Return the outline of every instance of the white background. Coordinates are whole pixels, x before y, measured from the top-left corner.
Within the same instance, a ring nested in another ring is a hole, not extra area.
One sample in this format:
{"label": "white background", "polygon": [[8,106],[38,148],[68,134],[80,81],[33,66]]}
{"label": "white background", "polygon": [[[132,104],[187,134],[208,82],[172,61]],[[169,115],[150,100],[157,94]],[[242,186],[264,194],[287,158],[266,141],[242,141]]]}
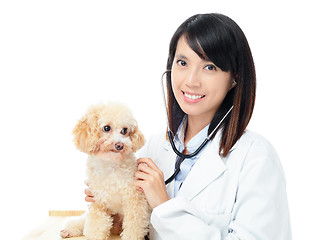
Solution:
{"label": "white background", "polygon": [[132,108],[142,130],[147,138],[152,134],[165,130],[164,112],[160,87],[160,76],[165,69],[169,41],[176,28],[187,18],[196,13],[217,12],[227,15],[236,21],[245,32],[252,50],[257,72],[258,83],[256,108],[249,128],[263,135],[272,142],[279,154],[285,171],[294,239],[320,239],[326,228],[326,160],[326,136],[327,132],[326,93],[326,26],[327,18],[323,1],[226,1],[108,1],[60,0],[53,1],[39,0],[21,1],[0,1],[0,145],[1,151],[0,164],[0,196],[1,239],[19,239],[45,220],[49,210],[68,209],[85,209],[84,195],[85,163],[86,155],[77,151],[72,142],[71,130],[89,105],[103,101],[118,100],[126,103]]}

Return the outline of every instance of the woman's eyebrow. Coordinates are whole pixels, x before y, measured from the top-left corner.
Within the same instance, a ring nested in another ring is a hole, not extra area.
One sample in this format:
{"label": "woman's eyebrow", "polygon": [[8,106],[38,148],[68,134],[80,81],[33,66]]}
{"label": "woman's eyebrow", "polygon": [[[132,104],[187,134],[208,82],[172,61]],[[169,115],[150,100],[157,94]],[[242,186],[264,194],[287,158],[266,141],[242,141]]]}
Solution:
{"label": "woman's eyebrow", "polygon": [[[184,55],[180,53],[176,53],[178,54],[175,54],[175,58],[179,59],[183,59],[187,60],[188,58]],[[210,59],[202,58],[201,57],[201,61],[205,63],[213,63]]]}
{"label": "woman's eyebrow", "polygon": [[187,57],[182,54],[177,54],[176,53],[175,58],[187,59]]}

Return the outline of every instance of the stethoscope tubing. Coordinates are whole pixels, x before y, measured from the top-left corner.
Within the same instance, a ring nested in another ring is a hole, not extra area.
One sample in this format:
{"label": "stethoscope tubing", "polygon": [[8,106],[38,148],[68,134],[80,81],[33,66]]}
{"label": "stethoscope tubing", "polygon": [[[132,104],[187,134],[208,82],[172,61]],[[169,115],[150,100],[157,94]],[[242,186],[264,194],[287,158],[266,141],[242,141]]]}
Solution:
{"label": "stethoscope tubing", "polygon": [[170,141],[171,145],[172,148],[176,155],[180,157],[179,158],[175,166],[175,170],[173,174],[165,181],[165,185],[166,185],[172,181],[178,174],[180,171],[180,167],[182,162],[187,158],[191,158],[197,155],[205,146],[209,141],[209,140],[207,137],[204,141],[193,153],[189,154],[184,154],[180,152],[179,152],[174,143],[172,136],[172,133],[169,129],[168,133],[168,137]]}
{"label": "stethoscope tubing", "polygon": [[174,152],[175,152],[175,154],[182,158],[191,158],[197,155],[209,141],[209,140],[207,137],[203,142],[193,153],[189,154],[184,154],[180,152],[179,152],[175,145],[173,140],[172,133],[171,131],[168,131],[168,137],[169,139]]}

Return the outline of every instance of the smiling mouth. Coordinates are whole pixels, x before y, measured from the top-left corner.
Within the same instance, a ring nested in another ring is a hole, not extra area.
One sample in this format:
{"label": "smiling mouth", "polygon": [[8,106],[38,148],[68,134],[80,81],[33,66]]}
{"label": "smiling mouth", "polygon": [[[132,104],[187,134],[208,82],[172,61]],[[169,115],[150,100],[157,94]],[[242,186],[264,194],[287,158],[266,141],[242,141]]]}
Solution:
{"label": "smiling mouth", "polygon": [[187,92],[182,91],[183,95],[188,98],[194,100],[196,100],[201,99],[205,97],[205,95],[191,94],[185,93]]}

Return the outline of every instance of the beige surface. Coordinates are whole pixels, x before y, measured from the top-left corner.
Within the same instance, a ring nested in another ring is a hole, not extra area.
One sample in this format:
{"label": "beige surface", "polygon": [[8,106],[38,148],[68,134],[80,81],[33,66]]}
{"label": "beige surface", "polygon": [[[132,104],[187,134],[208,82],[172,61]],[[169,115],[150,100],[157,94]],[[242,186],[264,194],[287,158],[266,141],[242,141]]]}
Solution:
{"label": "beige surface", "polygon": [[[76,216],[80,215],[85,211],[51,211],[50,210],[48,219],[42,223],[22,240],[63,240],[60,236],[60,231],[62,228],[66,220],[70,216]],[[69,240],[85,240],[84,236],[80,237],[66,238]],[[120,236],[113,235],[110,239],[111,240],[121,240]]]}

